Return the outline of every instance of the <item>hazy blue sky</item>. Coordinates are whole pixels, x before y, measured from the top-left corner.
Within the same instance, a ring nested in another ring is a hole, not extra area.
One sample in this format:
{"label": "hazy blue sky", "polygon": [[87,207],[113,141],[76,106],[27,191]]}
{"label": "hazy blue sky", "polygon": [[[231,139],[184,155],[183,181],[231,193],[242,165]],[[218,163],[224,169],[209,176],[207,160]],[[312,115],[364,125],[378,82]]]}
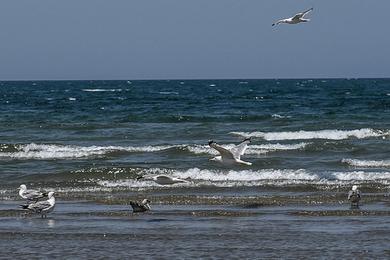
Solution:
{"label": "hazy blue sky", "polygon": [[[136,1],[130,0],[2,0],[0,7],[0,79],[116,79],[217,78],[285,78],[308,77],[390,77],[390,23],[389,18],[390,0],[306,0],[140,0]],[[311,22],[297,25],[283,25],[271,27],[272,21],[286,17],[313,6],[315,10],[310,14]]]}

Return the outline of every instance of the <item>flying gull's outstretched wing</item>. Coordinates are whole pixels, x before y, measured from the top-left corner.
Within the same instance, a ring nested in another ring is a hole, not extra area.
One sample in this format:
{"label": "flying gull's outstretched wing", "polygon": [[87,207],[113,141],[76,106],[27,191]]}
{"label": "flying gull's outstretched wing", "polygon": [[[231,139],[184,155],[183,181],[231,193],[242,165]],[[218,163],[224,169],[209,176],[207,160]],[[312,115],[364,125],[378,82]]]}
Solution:
{"label": "flying gull's outstretched wing", "polygon": [[251,140],[249,139],[251,138],[247,138],[244,140],[238,145],[233,148],[232,147],[231,153],[232,151],[233,155],[236,159],[240,159],[240,158],[245,152]]}

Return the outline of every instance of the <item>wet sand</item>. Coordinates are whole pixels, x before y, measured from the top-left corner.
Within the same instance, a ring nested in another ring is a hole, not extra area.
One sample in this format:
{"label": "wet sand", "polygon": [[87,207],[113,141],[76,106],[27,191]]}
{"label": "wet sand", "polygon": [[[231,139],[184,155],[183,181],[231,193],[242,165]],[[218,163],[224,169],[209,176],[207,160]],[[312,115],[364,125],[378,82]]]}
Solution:
{"label": "wet sand", "polygon": [[[222,258],[230,257],[241,258],[306,258],[309,254],[311,258],[390,258],[390,206],[384,202],[365,203],[360,210],[350,210],[347,203],[332,203],[310,204],[298,202],[272,205],[262,204],[261,197],[253,198],[242,198],[239,204],[231,201],[230,205],[223,203],[195,203],[179,204],[163,203],[163,199],[152,205],[152,212],[134,215],[127,204],[104,203],[100,201],[59,201],[54,212],[46,219],[42,219],[38,216],[26,216],[16,207],[22,202],[12,200],[0,202],[0,244],[1,256],[8,258],[67,258],[71,257],[100,259],[107,258],[205,258],[209,257]],[[182,198],[185,202],[189,198]]]}

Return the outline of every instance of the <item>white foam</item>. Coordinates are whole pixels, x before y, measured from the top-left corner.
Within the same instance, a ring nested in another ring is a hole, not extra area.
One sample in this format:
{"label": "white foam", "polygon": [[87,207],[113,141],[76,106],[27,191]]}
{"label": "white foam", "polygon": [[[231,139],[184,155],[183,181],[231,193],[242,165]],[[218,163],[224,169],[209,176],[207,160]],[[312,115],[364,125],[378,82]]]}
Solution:
{"label": "white foam", "polygon": [[159,92],[159,94],[164,95],[179,95],[179,93],[178,92],[168,91],[161,91],[163,92]]}
{"label": "white foam", "polygon": [[123,90],[121,89],[82,89],[82,91],[87,92],[120,92]]}
{"label": "white foam", "polygon": [[[251,145],[249,145],[245,153],[246,154],[258,155],[265,154],[272,151],[295,150],[303,149],[305,147],[310,143],[305,143],[301,142],[303,143],[291,144],[278,144],[280,143],[273,144]],[[192,146],[187,146],[187,149],[191,152],[197,154],[205,154],[218,155],[218,152],[214,149],[210,147],[207,145],[190,145]],[[227,149],[231,149],[236,145],[232,144],[226,144],[228,145],[224,145],[222,146]]]}
{"label": "white foam", "polygon": [[384,131],[371,129],[367,128],[352,130],[330,130],[308,131],[297,131],[275,132],[231,132],[231,134],[237,135],[245,137],[255,137],[262,138],[266,140],[298,140],[317,139],[321,139],[338,140],[347,139],[353,137],[360,139],[371,137],[389,136],[390,132],[388,131]]}
{"label": "white foam", "polygon": [[390,167],[390,160],[367,160],[349,159],[342,159],[342,163],[346,163],[352,166],[363,167]]}
{"label": "white foam", "polygon": [[[305,181],[311,181],[320,180],[317,175],[309,173],[302,169],[294,170],[282,169],[284,170],[270,169],[255,171],[250,170],[236,171],[232,170],[228,171],[223,171],[192,168],[184,171],[172,170],[155,168],[141,171],[145,174],[163,174],[182,179],[185,179],[189,182],[176,184],[173,186],[169,186],[170,188],[175,187],[193,186],[197,187],[206,185],[207,186],[229,187],[238,186],[254,186],[268,183],[272,183],[276,180],[280,181],[287,180],[290,182]],[[141,189],[159,188],[163,187],[155,182],[143,180],[139,181],[132,179],[124,179],[122,180],[100,180],[96,182],[99,185],[106,188],[118,188]]]}
{"label": "white foam", "polygon": [[[157,152],[172,149],[185,149],[195,154],[207,154],[216,155],[219,153],[207,145],[196,145],[180,144],[176,145],[136,146],[80,146],[70,145],[48,144],[38,144],[32,143],[30,144],[22,144],[15,147],[17,151],[13,152],[0,152],[0,158],[27,159],[66,159],[79,158],[104,155],[108,153],[117,152]],[[274,144],[250,145],[245,154],[264,154],[271,151],[303,149],[308,143],[299,143],[297,144]],[[234,147],[234,144],[230,144],[223,147],[230,149]],[[1,147],[0,147],[2,149],[7,146]]]}
{"label": "white foam", "polygon": [[197,168],[193,168],[186,171],[174,171],[174,175],[182,179],[202,180],[215,181],[249,181],[268,180],[273,179],[271,180],[279,179],[284,180],[288,179],[301,180],[315,180],[319,178],[317,175],[309,173],[302,169],[294,170],[285,169],[281,170],[275,169],[267,169],[255,171],[253,170],[247,170],[237,171],[231,170],[227,171],[207,170],[202,170]]}
{"label": "white foam", "polygon": [[206,186],[225,187],[256,186],[273,185],[277,186],[298,185],[321,185],[332,186],[347,185],[372,181],[384,184],[389,184],[390,178],[390,172],[367,172],[363,171],[343,172],[311,172],[304,169],[273,169],[251,170],[216,170],[193,168],[186,170],[178,170],[159,168],[152,168],[148,169],[141,169],[137,172],[142,175],[157,174],[162,174],[187,180],[189,182],[173,185],[175,186],[162,186],[152,181],[142,180],[138,181],[134,179],[104,180],[95,180],[100,187],[113,189],[115,188],[124,189],[145,190],[159,188],[170,189],[180,187],[199,187]]}
{"label": "white foam", "polygon": [[139,147],[129,146],[78,146],[64,145],[44,144],[40,144],[30,143],[32,144],[20,145],[16,147],[18,151],[14,152],[10,152],[0,153],[0,157],[6,158],[25,159],[56,159],[79,158],[86,157],[103,155],[107,153],[118,151],[135,152],[152,152],[164,150],[169,149],[176,146],[143,146]]}
{"label": "white foam", "polygon": [[272,114],[272,118],[278,119],[289,118],[291,117],[289,116],[285,116],[277,114]]}
{"label": "white foam", "polygon": [[355,180],[364,181],[387,180],[389,180],[390,178],[390,172],[372,172],[358,171],[354,171],[352,172],[338,172],[332,173],[336,180],[347,181]]}

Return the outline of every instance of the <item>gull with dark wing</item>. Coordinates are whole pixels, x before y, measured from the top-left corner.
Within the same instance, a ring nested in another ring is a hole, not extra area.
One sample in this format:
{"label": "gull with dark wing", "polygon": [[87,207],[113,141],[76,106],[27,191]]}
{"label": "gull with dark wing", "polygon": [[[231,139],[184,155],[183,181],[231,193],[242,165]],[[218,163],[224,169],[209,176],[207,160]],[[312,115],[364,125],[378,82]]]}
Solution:
{"label": "gull with dark wing", "polygon": [[177,178],[166,175],[151,175],[147,174],[147,175],[138,177],[137,180],[148,180],[153,181],[160,185],[172,185],[178,183],[188,183],[186,182],[188,181]]}
{"label": "gull with dark wing", "polygon": [[221,162],[224,164],[231,165],[237,164],[242,165],[252,165],[252,163],[241,160],[241,157],[245,152],[249,143],[251,142],[250,138],[246,138],[246,139],[241,142],[241,143],[229,150],[219,145],[213,141],[209,141],[209,146],[216,150],[221,154],[209,160],[211,160]]}
{"label": "gull with dark wing", "polygon": [[48,200],[44,201],[41,201],[29,204],[21,205],[20,206],[24,209],[29,211],[32,213],[41,214],[42,219],[43,218],[45,217],[46,219],[46,215],[54,210],[55,206],[55,201],[54,192],[49,192],[48,195]]}
{"label": "gull with dark wing", "polygon": [[28,201],[33,201],[37,202],[39,199],[47,197],[48,195],[47,193],[36,190],[28,189],[27,188],[25,184],[21,184],[19,188],[19,194],[22,198],[27,200]]}
{"label": "gull with dark wing", "polygon": [[361,194],[359,190],[358,189],[357,185],[353,185],[351,190],[349,191],[348,195],[348,199],[351,203],[351,208],[359,208],[359,203],[361,198]]}
{"label": "gull with dark wing", "polygon": [[291,24],[297,24],[303,22],[307,22],[311,20],[309,19],[304,18],[306,14],[307,14],[313,10],[313,8],[311,8],[303,12],[298,13],[292,17],[284,19],[279,20],[271,25],[274,26],[282,23]]}
{"label": "gull with dark wing", "polygon": [[143,212],[151,210],[150,204],[150,200],[146,199],[144,199],[141,203],[132,201],[129,203],[133,210],[133,213],[136,213]]}

